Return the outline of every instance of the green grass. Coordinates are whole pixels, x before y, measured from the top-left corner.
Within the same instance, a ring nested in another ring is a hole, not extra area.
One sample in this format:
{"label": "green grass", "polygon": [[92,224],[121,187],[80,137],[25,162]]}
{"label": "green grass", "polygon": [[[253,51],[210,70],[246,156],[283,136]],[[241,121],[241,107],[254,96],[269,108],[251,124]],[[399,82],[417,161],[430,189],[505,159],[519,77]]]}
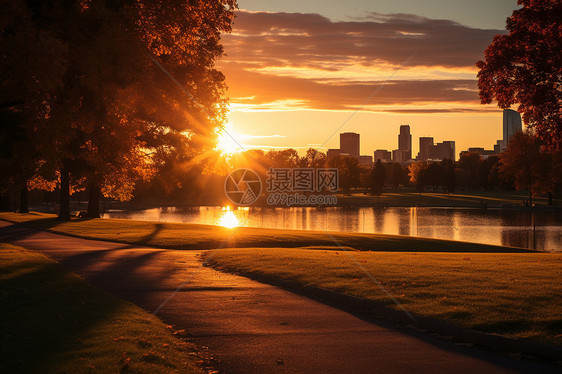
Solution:
{"label": "green grass", "polygon": [[[425,192],[421,194],[416,192],[408,192],[388,191],[377,197],[361,193],[353,193],[350,195],[338,195],[338,205],[347,206],[383,206],[408,207],[412,206],[429,207],[472,207],[479,208],[483,200],[489,208],[516,205],[521,206],[524,201],[529,199],[528,192],[524,191],[487,191],[483,192],[479,191],[459,191],[455,194],[451,194],[438,192]],[[543,197],[533,197],[533,203],[544,205],[548,205],[548,199]],[[562,201],[558,199],[553,201],[553,205],[558,206],[562,206]]]}
{"label": "green grass", "polygon": [[130,303],[93,288],[79,277],[64,270],[61,265],[40,254],[0,242],[0,271],[1,331],[0,372],[9,373],[31,372],[42,373],[117,373],[121,372],[142,373],[168,373],[173,372],[198,373],[203,372],[196,368],[193,347],[173,336],[172,331],[157,318]]}
{"label": "green grass", "polygon": [[281,247],[336,246],[336,242],[348,247],[359,250],[437,252],[530,252],[525,249],[444,240],[392,235],[311,231],[286,230],[255,228],[239,228],[231,229],[208,225],[152,222],[114,219],[76,219],[66,222],[57,221],[54,215],[42,213],[21,214],[13,213],[0,213],[0,219],[23,223],[38,228],[76,236],[152,246],[164,248],[201,250],[222,247],[236,248],[257,247]]}
{"label": "green grass", "polygon": [[293,248],[247,248],[214,251],[212,256],[207,255],[210,264],[216,268],[272,282],[280,281],[292,281],[301,286],[311,285],[376,301],[383,305],[396,308],[391,300],[362,269],[366,270],[378,281],[410,312],[452,322],[473,329],[519,338],[527,338],[544,343],[562,345],[562,254],[433,253],[408,253],[370,252]]}

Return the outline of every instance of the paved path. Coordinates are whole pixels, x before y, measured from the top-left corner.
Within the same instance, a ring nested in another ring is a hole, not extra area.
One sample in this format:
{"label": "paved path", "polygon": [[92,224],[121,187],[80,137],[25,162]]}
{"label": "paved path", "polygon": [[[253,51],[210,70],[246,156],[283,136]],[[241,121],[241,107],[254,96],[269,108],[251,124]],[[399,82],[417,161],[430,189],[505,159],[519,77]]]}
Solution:
{"label": "paved path", "polygon": [[472,373],[534,372],[539,373],[556,372],[556,368],[528,361],[514,360],[469,347],[463,347],[422,334],[401,331],[361,320],[353,315],[281,289],[237,276],[217,272],[200,264],[195,251],[165,250],[107,242],[87,240],[32,230],[0,221],[0,240],[42,252],[62,263],[71,271],[83,276],[94,285],[133,302],[151,312],[157,309],[184,282],[184,287],[159,310],[158,315],[165,322],[190,333],[196,344],[208,347],[209,353],[218,360],[217,368],[224,373],[427,373],[453,372]]}

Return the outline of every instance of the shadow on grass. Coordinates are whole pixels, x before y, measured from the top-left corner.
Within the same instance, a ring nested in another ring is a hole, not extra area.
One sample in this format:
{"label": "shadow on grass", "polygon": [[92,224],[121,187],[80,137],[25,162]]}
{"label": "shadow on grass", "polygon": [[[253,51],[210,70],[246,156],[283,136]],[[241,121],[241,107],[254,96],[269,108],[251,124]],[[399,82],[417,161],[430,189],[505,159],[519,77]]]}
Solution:
{"label": "shadow on grass", "polygon": [[7,373],[26,372],[48,372],[51,365],[56,364],[57,356],[62,352],[72,351],[77,352],[88,347],[82,346],[81,338],[90,330],[117,313],[123,306],[119,300],[88,286],[77,278],[63,270],[59,264],[43,261],[36,261],[32,260],[13,264],[0,263],[3,275],[0,281],[1,288],[0,297],[2,307],[0,311],[2,323],[0,362],[0,371]]}

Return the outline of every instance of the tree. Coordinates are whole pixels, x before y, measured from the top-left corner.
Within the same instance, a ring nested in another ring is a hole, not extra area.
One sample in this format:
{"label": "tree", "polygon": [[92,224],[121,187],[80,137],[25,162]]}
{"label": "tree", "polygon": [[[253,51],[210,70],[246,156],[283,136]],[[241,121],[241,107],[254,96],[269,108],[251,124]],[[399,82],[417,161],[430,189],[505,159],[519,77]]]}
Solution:
{"label": "tree", "polygon": [[[16,10],[29,9],[31,24],[48,31],[63,48],[66,57],[60,85],[53,91],[38,90],[46,97],[49,121],[38,127],[34,136],[42,141],[42,156],[50,155],[46,163],[59,169],[61,198],[59,219],[69,219],[69,193],[74,188],[89,188],[89,211],[90,216],[99,216],[99,195],[126,200],[131,197],[135,182],[151,175],[155,167],[163,167],[171,161],[184,163],[211,149],[210,134],[224,123],[226,111],[224,76],[214,68],[214,61],[222,55],[221,32],[229,32],[236,5],[235,0],[217,0],[202,2],[175,0],[162,7],[160,3],[151,1],[115,2],[76,1],[50,2],[15,2],[19,7],[2,7],[14,11],[5,18],[19,20]],[[27,68],[22,74],[33,82],[35,78],[34,72]],[[19,66],[32,66],[29,56],[23,56]],[[53,142],[44,142],[51,137]]]}
{"label": "tree", "polygon": [[562,0],[519,0],[518,4],[523,7],[514,11],[507,21],[508,34],[495,36],[492,43],[485,52],[485,60],[477,62],[477,66],[480,70],[478,74],[478,83],[482,104],[489,104],[495,99],[501,108],[508,108],[512,105],[519,104],[518,111],[523,114],[523,118],[526,124],[535,130],[541,141],[553,149],[560,149],[562,145],[562,112],[561,108],[562,98],[562,26]]}
{"label": "tree", "polygon": [[482,162],[482,158],[480,154],[476,152],[470,152],[466,153],[463,153],[457,163],[457,169],[455,172],[458,184],[463,186],[469,189],[476,189],[480,187],[479,182],[479,173]]}
{"label": "tree", "polygon": [[376,162],[372,172],[372,178],[371,189],[372,193],[376,196],[380,196],[382,192],[384,186],[386,174],[385,169],[380,159]]}
{"label": "tree", "polygon": [[442,183],[443,189],[450,193],[454,193],[456,188],[455,167],[455,162],[450,159],[443,159],[439,165],[443,174],[442,177]]}
{"label": "tree", "polygon": [[349,194],[352,187],[357,187],[360,181],[360,166],[357,158],[354,157],[344,156],[331,157],[327,162],[327,167],[332,168],[337,168],[339,173],[339,178],[340,186],[345,194]]}
{"label": "tree", "polygon": [[542,181],[549,173],[548,171],[550,164],[545,153],[541,152],[541,144],[538,138],[529,133],[517,133],[510,141],[507,149],[500,156],[501,161],[500,172],[509,176],[513,177],[517,190],[527,189],[529,193],[529,203],[531,206],[534,193],[540,186]]}
{"label": "tree", "polygon": [[408,169],[404,168],[398,163],[386,163],[384,164],[387,177],[388,181],[394,188],[398,188],[401,185],[407,185],[409,180]]}
{"label": "tree", "polygon": [[0,183],[0,189],[6,191],[15,189],[20,192],[20,213],[28,212],[27,201],[28,184],[43,164],[42,160],[46,155],[40,153],[40,143],[46,141],[37,136],[37,130],[40,126],[45,125],[48,114],[48,99],[55,90],[62,85],[62,79],[66,66],[66,51],[64,46],[56,37],[51,30],[46,29],[33,20],[35,16],[24,1],[7,1],[1,0],[0,5],[2,11],[0,18],[0,48],[3,52],[0,56],[0,120],[2,131],[0,135],[0,173],[3,177]]}
{"label": "tree", "polygon": [[427,163],[423,162],[413,162],[408,166],[409,172],[410,182],[416,189],[421,194],[426,184],[425,178],[424,176],[424,172],[428,167]]}

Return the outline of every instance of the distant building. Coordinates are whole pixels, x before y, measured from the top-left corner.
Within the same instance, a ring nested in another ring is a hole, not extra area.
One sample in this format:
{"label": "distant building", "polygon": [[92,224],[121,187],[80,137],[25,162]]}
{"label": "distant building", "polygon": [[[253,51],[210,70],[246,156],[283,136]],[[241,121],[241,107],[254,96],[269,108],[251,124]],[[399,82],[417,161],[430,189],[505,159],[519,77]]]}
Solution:
{"label": "distant building", "polygon": [[383,162],[390,162],[392,159],[392,154],[390,151],[386,150],[378,150],[374,151],[374,162],[380,160]]}
{"label": "distant building", "polygon": [[340,134],[340,148],[341,152],[346,153],[353,157],[359,157],[360,153],[360,135],[356,133],[347,132]]}
{"label": "distant building", "polygon": [[503,139],[497,141],[492,150],[485,150],[484,148],[476,147],[472,147],[467,150],[460,153],[460,156],[467,153],[478,153],[481,157],[485,159],[491,156],[497,156],[506,149],[511,138],[518,132],[522,132],[522,122],[520,114],[516,111],[508,109],[503,110]]}
{"label": "distant building", "polygon": [[484,148],[478,147],[472,147],[465,151],[464,151],[460,153],[460,157],[461,157],[466,154],[472,153],[476,153],[480,155],[483,159],[487,159],[488,157],[495,156],[499,156],[499,152],[497,152],[494,150],[485,150]]}
{"label": "distant building", "polygon": [[363,156],[359,156],[359,164],[362,165],[372,167],[373,165],[373,156],[367,155],[361,155]]}
{"label": "distant building", "polygon": [[394,150],[392,151],[393,159],[394,162],[403,163],[410,161],[409,152],[410,151],[405,150],[401,150],[397,149],[399,150]]}
{"label": "distant building", "polygon": [[495,144],[494,147],[494,153],[500,154],[501,153],[503,149],[505,149],[503,140],[497,140],[496,146]]}
{"label": "distant building", "polygon": [[418,161],[425,161],[431,158],[431,150],[434,144],[434,140],[433,137],[420,137],[419,140],[419,152],[417,158]]}
{"label": "distant building", "polygon": [[400,132],[398,136],[398,150],[402,151],[406,151],[407,153],[405,157],[407,159],[404,161],[408,161],[411,159],[412,153],[412,137],[410,133],[410,126],[408,125],[404,125],[400,126]]}
{"label": "distant building", "polygon": [[440,160],[448,159],[455,160],[455,141],[444,141],[444,142],[433,145],[430,152],[430,158]]}
{"label": "distant building", "polygon": [[503,114],[503,141],[502,145],[503,147],[502,151],[506,149],[508,145],[511,138],[518,132],[522,132],[522,122],[520,114],[516,111],[509,109],[504,109]]}
{"label": "distant building", "polygon": [[341,151],[340,149],[328,149],[327,152],[327,159],[332,158],[340,156],[342,152]]}

